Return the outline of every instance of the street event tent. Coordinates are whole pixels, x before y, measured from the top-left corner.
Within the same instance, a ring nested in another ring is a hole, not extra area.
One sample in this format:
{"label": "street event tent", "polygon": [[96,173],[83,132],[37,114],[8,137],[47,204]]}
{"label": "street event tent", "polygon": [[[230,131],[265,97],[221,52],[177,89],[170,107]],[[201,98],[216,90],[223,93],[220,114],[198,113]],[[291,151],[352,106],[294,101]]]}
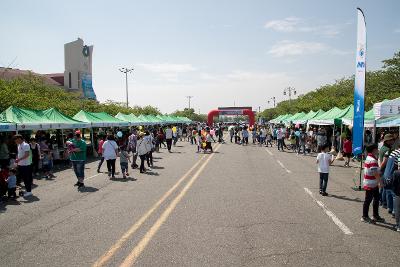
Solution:
{"label": "street event tent", "polygon": [[283,114],[285,115],[281,115],[274,119],[270,121],[270,123],[274,123],[275,124],[279,123],[285,119],[293,115],[291,114]]}
{"label": "street event tent", "polygon": [[376,119],[380,118],[389,117],[400,115],[400,97],[392,100],[385,100],[379,103],[375,103],[373,106],[375,117]]}
{"label": "street event tent", "polygon": [[286,118],[282,120],[286,125],[290,124],[293,121],[297,120],[297,119],[305,116],[306,114],[304,112],[300,112],[298,113],[297,113],[292,116]]}
{"label": "street event tent", "polygon": [[335,123],[335,119],[340,119],[350,111],[348,110],[354,109],[353,105],[349,105],[349,106],[343,109],[342,109],[335,107],[328,111],[308,121],[308,124],[315,125],[334,125]]}
{"label": "street event tent", "polygon": [[46,117],[43,111],[27,109],[19,108],[11,106],[0,114],[1,120],[16,124],[17,130],[38,130],[57,129],[57,123],[53,121]]}
{"label": "street event tent", "polygon": [[[364,117],[364,127],[374,127],[375,121],[374,114],[374,110],[372,109],[369,111],[365,112]],[[353,125],[354,109],[350,109],[341,119],[343,124],[348,125]]]}
{"label": "street event tent", "polygon": [[144,121],[140,120],[137,116],[136,117],[133,113],[129,114],[118,113],[115,117],[120,120],[125,121],[130,123],[130,125],[134,126],[143,125]]}
{"label": "street event tent", "polygon": [[3,120],[0,116],[0,132],[3,132],[16,131],[16,124],[14,123],[9,122],[5,120]]}
{"label": "street event tent", "polygon": [[70,117],[65,115],[56,109],[54,108],[49,108],[51,109],[44,110],[43,113],[49,120],[58,124],[56,127],[58,128],[56,129],[70,129],[85,128],[89,128],[92,126],[88,123],[84,122],[73,119]]}
{"label": "street event tent", "polygon": [[385,118],[378,119],[376,122],[376,126],[377,128],[386,127],[400,127],[400,115],[396,116]]}
{"label": "street event tent", "polygon": [[104,127],[123,126],[129,126],[129,122],[118,119],[104,112],[95,113],[93,112],[87,112],[82,110],[76,114],[73,118],[73,119],[85,122],[90,123],[92,127]]}
{"label": "street event tent", "polygon": [[298,118],[292,122],[295,124],[305,124],[310,120],[326,112],[321,109],[317,111],[311,111],[303,116],[303,117]]}

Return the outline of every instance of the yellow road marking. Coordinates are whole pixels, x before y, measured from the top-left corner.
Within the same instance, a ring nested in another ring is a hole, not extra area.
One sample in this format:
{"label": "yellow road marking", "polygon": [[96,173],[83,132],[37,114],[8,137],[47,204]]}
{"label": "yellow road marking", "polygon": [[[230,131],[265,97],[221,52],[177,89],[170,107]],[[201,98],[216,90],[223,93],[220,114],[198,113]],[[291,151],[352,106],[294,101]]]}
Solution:
{"label": "yellow road marking", "polygon": [[[129,267],[133,265],[137,259],[147,246],[150,241],[170,215],[197,179],[208,163],[215,154],[211,154],[206,160],[200,167],[189,181],[182,190],[164,211],[159,218],[150,229],[126,258],[120,266],[121,267]],[[221,145],[221,144],[214,150],[216,151]]]}
{"label": "yellow road marking", "polygon": [[141,226],[151,215],[175,190],[189,175],[202,161],[205,157],[207,156],[203,155],[196,164],[195,164],[179,179],[177,183],[166,192],[147,212],[133,225],[131,227],[112,247],[95,262],[92,266],[95,267],[100,267],[105,265],[111,258],[122,246]]}

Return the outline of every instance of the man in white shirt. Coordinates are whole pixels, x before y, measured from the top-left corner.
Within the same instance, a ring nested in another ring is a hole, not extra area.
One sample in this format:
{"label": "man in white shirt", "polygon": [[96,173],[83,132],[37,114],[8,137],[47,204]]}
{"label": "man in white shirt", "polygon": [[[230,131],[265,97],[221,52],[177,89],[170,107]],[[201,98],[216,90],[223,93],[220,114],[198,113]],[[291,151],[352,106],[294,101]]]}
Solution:
{"label": "man in white shirt", "polygon": [[171,125],[169,125],[167,129],[165,131],[165,136],[168,150],[171,154],[171,150],[173,135],[173,131]]}
{"label": "man in white shirt", "polygon": [[18,146],[18,152],[17,157],[15,161],[17,163],[18,167],[18,172],[20,177],[24,182],[26,192],[22,196],[27,197],[32,196],[32,191],[31,193],[33,179],[32,175],[32,171],[31,164],[32,164],[31,157],[31,150],[30,145],[26,143],[21,135],[15,135],[14,138],[15,142]]}

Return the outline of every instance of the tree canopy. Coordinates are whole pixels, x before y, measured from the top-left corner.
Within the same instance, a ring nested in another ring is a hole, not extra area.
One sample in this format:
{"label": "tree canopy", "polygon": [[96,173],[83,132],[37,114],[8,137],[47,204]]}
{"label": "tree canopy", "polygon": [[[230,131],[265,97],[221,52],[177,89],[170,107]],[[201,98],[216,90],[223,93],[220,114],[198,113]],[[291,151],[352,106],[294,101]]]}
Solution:
{"label": "tree canopy", "polygon": [[32,75],[25,75],[12,80],[4,80],[0,79],[0,112],[6,109],[10,106],[16,106],[21,108],[25,108],[41,110],[54,107],[67,115],[72,116],[79,112],[81,110],[92,112],[105,112],[114,116],[120,112],[127,114],[132,113],[136,115],[144,114],[145,115],[157,115],[162,113],[155,107],[149,106],[136,106],[127,108],[125,104],[109,100],[104,103],[100,103],[96,101],[82,98],[79,94],[68,92],[61,88],[45,84],[41,77]]}
{"label": "tree canopy", "polygon": [[[265,110],[258,115],[269,120],[275,118],[280,115],[289,113],[293,114],[299,112],[308,112],[312,110],[316,111],[321,109],[326,111],[334,107],[343,108],[353,103],[354,76],[337,80],[332,84],[324,85],[306,94],[300,96],[296,99],[289,101],[283,101],[278,103],[276,107]],[[391,59],[383,60],[383,69],[381,70],[367,72],[366,78],[365,103],[365,110],[371,109],[374,103],[380,102],[385,99],[392,99],[400,97],[400,50]]]}
{"label": "tree canopy", "polygon": [[203,122],[206,121],[207,116],[203,114],[196,114],[194,109],[193,108],[187,109],[189,108],[186,108],[182,111],[178,111],[178,110],[171,114],[171,115],[176,116],[186,117],[192,120],[193,121]]}

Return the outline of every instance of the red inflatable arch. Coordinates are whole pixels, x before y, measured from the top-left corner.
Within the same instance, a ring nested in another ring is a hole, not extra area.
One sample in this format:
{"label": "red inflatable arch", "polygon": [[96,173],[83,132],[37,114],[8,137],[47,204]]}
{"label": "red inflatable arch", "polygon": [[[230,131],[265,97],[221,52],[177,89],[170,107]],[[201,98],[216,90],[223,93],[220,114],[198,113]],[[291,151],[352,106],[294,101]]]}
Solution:
{"label": "red inflatable arch", "polygon": [[[240,111],[242,111],[240,115],[245,115],[249,117],[249,125],[252,126],[255,124],[255,119],[254,112],[250,109],[243,109]],[[213,123],[213,119],[214,117],[219,115],[220,114],[220,110],[211,110],[208,114],[208,124],[210,127]]]}

